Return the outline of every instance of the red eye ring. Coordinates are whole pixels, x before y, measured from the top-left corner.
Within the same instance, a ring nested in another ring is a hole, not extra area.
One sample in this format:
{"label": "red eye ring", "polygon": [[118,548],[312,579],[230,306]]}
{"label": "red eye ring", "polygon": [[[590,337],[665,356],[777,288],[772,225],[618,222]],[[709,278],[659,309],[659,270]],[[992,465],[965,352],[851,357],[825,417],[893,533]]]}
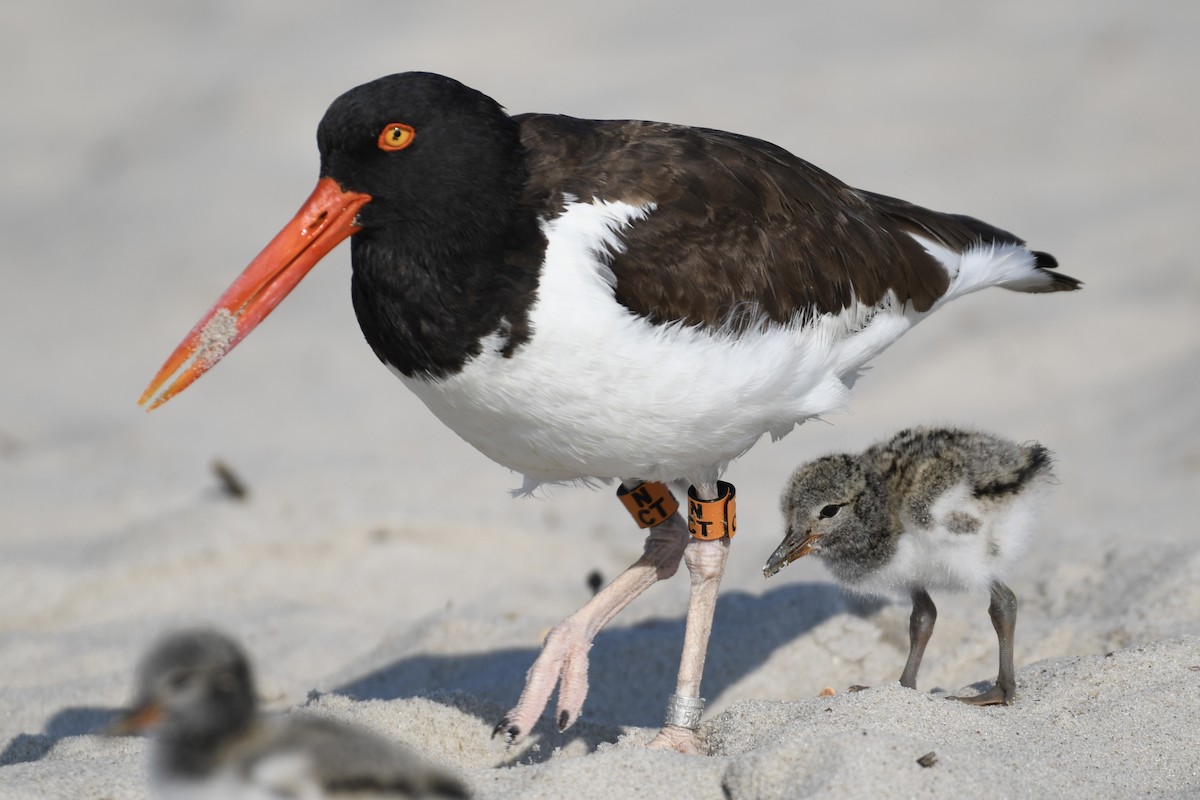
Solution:
{"label": "red eye ring", "polygon": [[396,151],[401,150],[409,146],[415,137],[415,130],[409,125],[397,122],[386,124],[378,137],[378,145],[380,149],[387,151]]}

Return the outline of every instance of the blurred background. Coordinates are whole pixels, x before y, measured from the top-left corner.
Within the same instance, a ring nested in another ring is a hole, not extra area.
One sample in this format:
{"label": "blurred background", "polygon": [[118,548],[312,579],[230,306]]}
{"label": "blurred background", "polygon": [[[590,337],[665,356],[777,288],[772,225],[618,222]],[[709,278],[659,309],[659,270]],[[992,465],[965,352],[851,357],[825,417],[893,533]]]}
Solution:
{"label": "blurred background", "polygon": [[[782,534],[776,496],[793,467],[831,449],[857,449],[901,427],[923,422],[972,424],[1055,450],[1061,483],[1017,591],[1034,615],[1094,617],[1095,625],[1018,637],[1018,663],[1196,628],[1194,496],[1200,488],[1200,285],[1191,238],[1200,214],[1199,6],[1191,2],[636,2],[153,2],[5,3],[0,21],[0,551],[0,744],[41,731],[62,708],[112,705],[124,698],[134,657],[152,634],[185,621],[212,620],[251,640],[279,702],[297,702],[313,684],[330,689],[413,653],[515,648],[495,684],[457,673],[429,673],[426,681],[510,703],[546,626],[587,600],[589,571],[611,578],[639,554],[641,540],[607,490],[553,489],[538,499],[509,499],[521,480],[462,443],[409,395],[363,343],[349,301],[349,248],[333,252],[246,343],[189,391],[149,416],[134,401],[190,326],[298,207],[317,179],[316,123],[337,94],[382,74],[410,70],[443,72],[494,97],[511,111],[659,120],[733,130],[777,143],[853,185],[985,219],[1021,235],[1087,284],[1075,295],[1027,296],[993,290],[958,301],[906,336],[859,383],[849,412],[807,424],[778,444],[765,441],[730,469],[742,514],[725,587],[748,615],[716,627],[709,708],[743,697],[812,693],[833,680],[876,682],[899,670],[900,628],[877,661],[846,644],[839,655],[797,639],[847,608],[819,564],[797,563],[767,585],[758,570]],[[948,602],[922,678],[960,685],[989,675],[995,648],[980,605]],[[623,723],[655,725],[679,654],[672,643],[633,700],[600,685],[589,713]],[[686,581],[657,587],[615,623],[681,629]],[[768,640],[751,664],[739,663],[728,638],[739,625]],[[223,462],[249,487],[245,501],[224,494],[211,465]],[[853,615],[823,641],[876,641]],[[773,658],[787,681],[752,674]],[[878,629],[901,626],[907,610],[895,608]]]}

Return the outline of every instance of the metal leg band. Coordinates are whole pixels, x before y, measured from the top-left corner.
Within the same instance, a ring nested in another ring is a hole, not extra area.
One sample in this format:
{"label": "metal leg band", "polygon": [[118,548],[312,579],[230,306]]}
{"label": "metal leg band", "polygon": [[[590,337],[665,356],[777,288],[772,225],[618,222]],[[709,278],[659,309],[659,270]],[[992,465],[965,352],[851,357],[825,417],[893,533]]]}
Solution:
{"label": "metal leg band", "polygon": [[699,728],[705,702],[704,698],[683,697],[673,693],[668,700],[664,722],[665,725],[671,725],[695,731]]}

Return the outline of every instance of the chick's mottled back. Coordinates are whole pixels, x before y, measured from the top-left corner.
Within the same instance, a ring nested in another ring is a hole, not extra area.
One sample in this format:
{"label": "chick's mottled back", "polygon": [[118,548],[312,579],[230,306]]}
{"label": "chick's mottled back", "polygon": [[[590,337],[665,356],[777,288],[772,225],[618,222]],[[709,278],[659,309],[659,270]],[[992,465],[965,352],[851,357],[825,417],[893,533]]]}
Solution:
{"label": "chick's mottled back", "polygon": [[[815,535],[808,550],[822,558],[840,581],[859,591],[876,594],[906,593],[916,587],[980,590],[1008,568],[1024,551],[1038,489],[1052,478],[1050,452],[1039,444],[1018,444],[987,433],[943,428],[907,429],[857,455],[833,454],[800,467],[792,476],[782,502],[789,537]],[[793,560],[778,562],[770,574]]]}

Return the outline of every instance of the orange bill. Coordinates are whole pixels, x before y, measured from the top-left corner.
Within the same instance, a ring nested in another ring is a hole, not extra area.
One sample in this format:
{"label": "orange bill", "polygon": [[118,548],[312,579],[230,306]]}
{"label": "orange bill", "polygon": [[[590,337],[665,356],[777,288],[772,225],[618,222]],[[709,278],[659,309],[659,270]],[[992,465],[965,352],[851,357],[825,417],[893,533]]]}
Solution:
{"label": "orange bill", "polygon": [[356,214],[372,198],[367,194],[345,191],[330,177],[319,180],[315,190],[293,218],[259,254],[198,322],[170,356],[140,398],[138,403],[152,410],[183,390],[212,367],[265,318],[317,263],[340,242],[358,230]]}

